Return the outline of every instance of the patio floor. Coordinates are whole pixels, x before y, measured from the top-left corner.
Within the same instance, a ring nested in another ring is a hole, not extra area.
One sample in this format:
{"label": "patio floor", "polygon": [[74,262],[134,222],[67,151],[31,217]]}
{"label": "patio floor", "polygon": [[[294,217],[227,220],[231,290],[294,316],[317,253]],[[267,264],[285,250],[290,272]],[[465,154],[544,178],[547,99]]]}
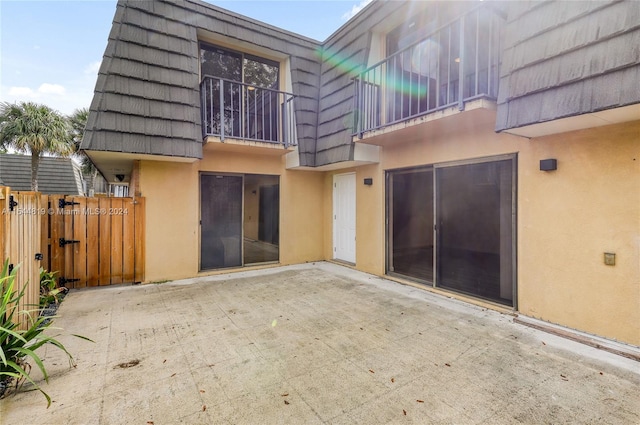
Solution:
{"label": "patio floor", "polygon": [[[49,409],[39,391],[20,392],[0,401],[0,422],[7,424],[243,424],[300,423],[365,424],[388,423],[457,424],[565,423],[640,424],[640,363],[513,323],[513,317],[328,263],[316,263],[141,286],[123,286],[73,291],[62,304],[55,325],[95,340],[95,344],[67,336],[61,338],[78,362],[72,370],[58,350],[43,351],[51,375],[50,382],[42,385],[55,401]],[[139,364],[126,368],[118,366],[133,361]]]}

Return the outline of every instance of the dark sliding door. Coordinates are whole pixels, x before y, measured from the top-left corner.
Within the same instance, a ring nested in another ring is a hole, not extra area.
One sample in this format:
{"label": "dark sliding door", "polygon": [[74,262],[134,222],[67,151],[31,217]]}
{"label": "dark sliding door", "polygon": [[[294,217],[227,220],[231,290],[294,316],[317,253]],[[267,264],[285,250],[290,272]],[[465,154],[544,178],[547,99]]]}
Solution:
{"label": "dark sliding door", "polygon": [[228,267],[242,266],[242,243],[243,221],[242,211],[243,195],[243,176],[237,176],[201,174],[200,179],[201,207],[201,238],[200,269],[204,270]]}
{"label": "dark sliding door", "polygon": [[387,271],[417,280],[428,285],[465,293],[507,305],[514,306],[515,280],[514,230],[515,226],[515,158],[498,159],[459,164],[438,164],[421,168],[389,171],[387,175]]}
{"label": "dark sliding door", "polygon": [[279,245],[279,185],[272,185],[260,187],[259,210],[259,240],[265,242],[276,245]]}
{"label": "dark sliding door", "polygon": [[437,264],[437,286],[467,293],[511,305],[513,300],[512,228],[513,174],[511,160],[497,161],[445,167],[436,169]]}
{"label": "dark sliding door", "polygon": [[433,169],[413,170],[393,172],[390,176],[389,235],[390,247],[389,270],[395,273],[425,281],[433,282]]}

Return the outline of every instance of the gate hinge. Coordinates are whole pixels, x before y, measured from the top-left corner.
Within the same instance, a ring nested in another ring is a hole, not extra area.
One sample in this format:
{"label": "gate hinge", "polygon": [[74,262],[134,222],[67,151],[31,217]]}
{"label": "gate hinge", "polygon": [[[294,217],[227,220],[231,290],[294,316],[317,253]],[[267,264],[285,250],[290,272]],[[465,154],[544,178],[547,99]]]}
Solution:
{"label": "gate hinge", "polygon": [[14,200],[14,196],[12,195],[10,195],[9,198],[9,209],[10,211],[14,211],[14,207],[18,205],[18,202]]}
{"label": "gate hinge", "polygon": [[73,283],[71,282],[81,281],[79,280],[81,279],[77,278],[68,279],[64,277],[60,277],[58,280],[58,284],[59,286],[63,286],[67,283]]}
{"label": "gate hinge", "polygon": [[58,203],[58,207],[60,208],[64,208],[66,206],[79,205],[79,203],[77,202],[70,201],[66,201],[63,199],[59,199]]}
{"label": "gate hinge", "polygon": [[59,238],[59,246],[62,247],[63,247],[68,244],[79,243],[81,242],[78,240],[67,240],[64,238]]}

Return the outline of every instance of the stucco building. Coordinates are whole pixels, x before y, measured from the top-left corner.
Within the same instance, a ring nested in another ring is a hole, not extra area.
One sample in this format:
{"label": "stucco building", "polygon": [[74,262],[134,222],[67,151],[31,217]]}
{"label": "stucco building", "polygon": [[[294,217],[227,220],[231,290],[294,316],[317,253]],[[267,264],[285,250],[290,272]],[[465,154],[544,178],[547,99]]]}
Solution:
{"label": "stucco building", "polygon": [[374,1],[321,43],[196,0],[156,1],[119,1],[92,103],[83,147],[107,180],[129,182],[131,194],[146,197],[146,279],[151,281],[189,277],[244,267],[326,260],[341,261],[361,270],[453,296],[640,346],[640,44],[640,3],[632,1],[604,2],[418,2]]}

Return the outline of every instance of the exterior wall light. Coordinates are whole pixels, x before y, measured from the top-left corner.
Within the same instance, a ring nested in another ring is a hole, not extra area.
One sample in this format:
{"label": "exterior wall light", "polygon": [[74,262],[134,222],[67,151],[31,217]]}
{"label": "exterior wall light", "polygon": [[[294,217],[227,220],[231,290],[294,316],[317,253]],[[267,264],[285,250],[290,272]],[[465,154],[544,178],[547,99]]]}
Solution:
{"label": "exterior wall light", "polygon": [[540,160],[540,170],[543,171],[550,171],[557,170],[557,159],[543,159],[545,160]]}

